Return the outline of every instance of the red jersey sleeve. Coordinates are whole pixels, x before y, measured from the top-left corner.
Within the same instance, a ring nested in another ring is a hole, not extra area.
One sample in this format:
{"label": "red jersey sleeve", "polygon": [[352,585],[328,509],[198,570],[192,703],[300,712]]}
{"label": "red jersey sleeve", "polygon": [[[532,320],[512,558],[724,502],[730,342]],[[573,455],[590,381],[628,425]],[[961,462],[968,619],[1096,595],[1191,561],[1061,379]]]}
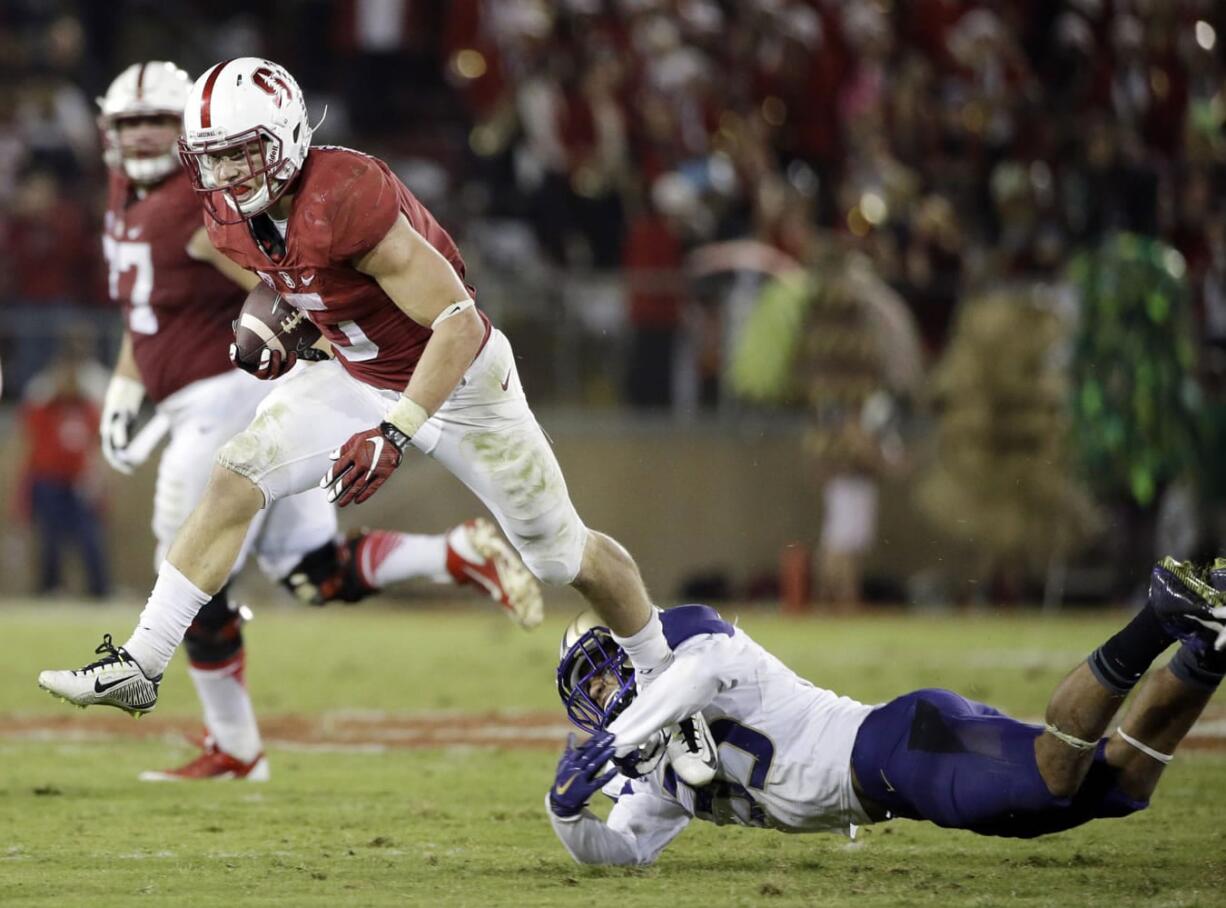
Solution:
{"label": "red jersey sleeve", "polygon": [[351,159],[351,177],[334,190],[335,207],[331,216],[331,260],[336,261],[347,261],[366,254],[384,238],[394,223],[400,211],[400,202],[396,182],[390,173],[380,168],[375,160],[355,157]]}

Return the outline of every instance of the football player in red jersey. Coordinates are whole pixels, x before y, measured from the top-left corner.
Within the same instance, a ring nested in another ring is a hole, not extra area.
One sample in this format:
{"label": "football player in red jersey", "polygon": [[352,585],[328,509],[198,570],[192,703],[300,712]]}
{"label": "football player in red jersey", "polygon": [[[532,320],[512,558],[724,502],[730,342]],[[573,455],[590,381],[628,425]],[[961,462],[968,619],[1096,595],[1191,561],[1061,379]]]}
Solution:
{"label": "football player in red jersey", "polygon": [[[153,708],[162,671],[200,608],[222,587],[255,515],[278,501],[320,485],[342,506],[367,500],[400,464],[410,446],[438,461],[482,499],[535,577],[547,583],[571,585],[586,597],[635,665],[643,685],[667,667],[673,657],[634,560],[613,538],[587,528],[577,515],[552,449],[526,401],[510,343],[477,306],[456,243],[383,161],[338,146],[311,148],[312,131],[302,93],[289,71],[266,59],[247,57],[216,63],[195,82],[187,100],[180,154],[208,213],[205,221],[213,246],[307,314],[339,355],[294,375],[264,399],[250,425],[221,448],[206,492],[170,548],[136,630],[123,648],[102,647],[103,658],[81,670],[43,672],[39,684],[78,705],[109,704],[137,713]],[[294,365],[294,354],[260,369],[261,378],[286,371]],[[705,761],[713,753],[708,734],[699,736]]]}
{"label": "football player in red jersey", "polygon": [[[129,474],[139,460],[131,430],[145,396],[155,403],[159,421],[169,427],[170,440],[160,459],[153,518],[158,564],[204,490],[218,448],[250,422],[258,405],[278,383],[260,381],[232,367],[226,353],[245,294],[259,279],[215,251],[203,225],[199,200],[175,152],[191,78],[170,62],[147,62],[124,69],[99,101],[110,177],[103,243],[109,264],[109,295],[122,306],[127,329],[107,394],[101,428],[103,455],[115,469]],[[244,655],[239,608],[226,596],[229,576],[253,548],[263,572],[306,602],[357,601],[387,584],[413,577],[437,577],[482,588],[528,626],[541,620],[540,595],[534,580],[487,521],[470,521],[441,536],[421,536],[373,530],[338,542],[335,510],[318,489],[283,498],[261,513],[220,572],[221,582],[185,631],[189,670],[203,706],[208,737],[204,753],[182,768],[142,775],[149,780],[230,777],[257,779],[268,777],[258,727],[243,679]]]}

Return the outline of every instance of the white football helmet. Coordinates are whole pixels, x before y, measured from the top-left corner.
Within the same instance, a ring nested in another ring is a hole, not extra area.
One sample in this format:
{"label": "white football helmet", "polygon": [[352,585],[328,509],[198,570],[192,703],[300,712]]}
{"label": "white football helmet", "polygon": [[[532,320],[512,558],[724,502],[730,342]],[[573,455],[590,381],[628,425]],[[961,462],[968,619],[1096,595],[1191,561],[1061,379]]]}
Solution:
{"label": "white football helmet", "polygon": [[118,136],[118,124],[125,119],[163,116],[181,119],[192,82],[187,73],[171,62],[150,61],[131,65],[116,77],[103,97],[96,99],[100,108],[99,125],[103,135],[104,159],[109,167],[123,169],[131,180],[141,183],[154,183],[172,173],[179,164],[173,142],[161,153],[134,155],[125,153]]}
{"label": "white football helmet", "polygon": [[[196,190],[204,195],[206,209],[220,223],[237,223],[265,211],[284,193],[305,162],[312,133],[302,92],[293,76],[280,65],[262,58],[244,57],[218,63],[206,71],[190,89],[184,114],[184,135],[179,144],[180,155],[193,180]],[[218,194],[226,204],[217,204]]]}

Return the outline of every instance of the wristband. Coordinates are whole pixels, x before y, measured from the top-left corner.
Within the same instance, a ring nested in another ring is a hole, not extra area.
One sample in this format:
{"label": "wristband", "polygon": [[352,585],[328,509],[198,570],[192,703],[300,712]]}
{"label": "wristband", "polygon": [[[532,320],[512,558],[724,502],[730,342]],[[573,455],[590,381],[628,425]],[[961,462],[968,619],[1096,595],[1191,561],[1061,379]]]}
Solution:
{"label": "wristband", "polygon": [[386,421],[379,423],[379,429],[382,435],[392,443],[403,456],[411,438],[394,425]]}
{"label": "wristband", "polygon": [[384,420],[408,437],[412,437],[428,419],[429,415],[424,408],[411,399],[402,395],[396,403],[388,412]]}
{"label": "wristband", "polygon": [[469,298],[451,304],[444,309],[436,318],[432,323],[430,327],[432,331],[437,329],[442,322],[466,310],[475,306],[475,301]]}

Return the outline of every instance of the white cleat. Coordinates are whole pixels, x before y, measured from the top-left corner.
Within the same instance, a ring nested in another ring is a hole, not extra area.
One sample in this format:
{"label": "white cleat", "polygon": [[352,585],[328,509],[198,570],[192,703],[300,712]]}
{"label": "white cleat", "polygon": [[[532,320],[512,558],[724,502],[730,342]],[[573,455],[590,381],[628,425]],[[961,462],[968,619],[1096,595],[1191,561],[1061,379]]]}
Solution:
{"label": "white cleat", "polygon": [[704,787],[714,779],[718,765],[718,751],[707,723],[702,714],[696,714],[673,727],[668,743],[667,756],[677,777],[692,787]]}
{"label": "white cleat", "polygon": [[[504,608],[509,616],[525,629],[535,628],[543,619],[543,602],[539,584],[511,546],[503,539],[491,521],[485,518],[476,518],[458,526],[448,534],[447,568],[458,584],[479,587]],[[450,543],[452,533],[465,533],[470,547],[482,559],[475,563],[461,555]]]}
{"label": "white cleat", "polygon": [[50,670],[41,672],[38,679],[39,686],[60,699],[82,708],[95,705],[113,706],[137,717],[152,710],[156,706],[161,675],[150,679],[124,649],[113,646],[111,635],[105,634],[101,645],[96,648],[95,654],[105,654],[103,658],[78,670]]}

